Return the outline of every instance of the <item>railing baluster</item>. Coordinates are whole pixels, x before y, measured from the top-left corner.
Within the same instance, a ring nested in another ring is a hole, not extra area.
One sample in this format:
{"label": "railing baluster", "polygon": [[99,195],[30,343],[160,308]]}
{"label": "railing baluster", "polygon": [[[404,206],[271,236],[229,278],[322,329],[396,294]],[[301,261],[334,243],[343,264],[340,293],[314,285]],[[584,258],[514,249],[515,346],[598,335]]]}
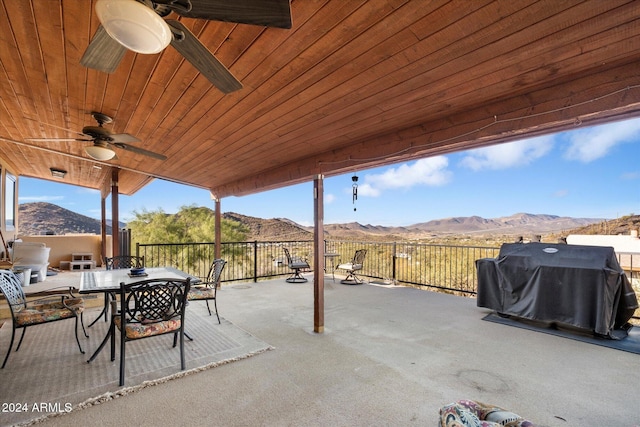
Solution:
{"label": "railing baluster", "polygon": [[[357,249],[368,249],[362,272],[363,276],[373,279],[389,280],[396,283],[439,289],[473,295],[477,293],[477,273],[474,262],[479,258],[496,258],[499,252],[497,247],[443,245],[439,244],[413,243],[359,242],[333,240],[324,244],[340,255],[335,263],[349,261]],[[225,242],[221,244],[221,253],[227,264],[222,277],[223,282],[269,279],[289,275],[290,271],[284,260],[282,246],[289,247],[295,255],[307,257],[313,270],[313,241]],[[215,243],[200,243],[172,244],[136,244],[136,256],[145,256],[145,262],[148,267],[171,265],[198,277],[204,278],[215,253]],[[630,271],[626,275],[632,283],[638,283],[638,273],[634,271],[638,263],[634,262],[639,253],[618,253],[618,261],[629,259],[631,265],[623,266]]]}

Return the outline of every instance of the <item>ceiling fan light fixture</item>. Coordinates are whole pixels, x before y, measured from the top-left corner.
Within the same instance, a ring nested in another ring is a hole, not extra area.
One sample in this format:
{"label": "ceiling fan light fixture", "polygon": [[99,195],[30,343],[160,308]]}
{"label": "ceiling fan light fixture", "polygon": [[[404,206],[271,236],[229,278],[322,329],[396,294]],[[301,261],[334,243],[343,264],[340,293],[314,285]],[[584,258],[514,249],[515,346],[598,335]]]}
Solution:
{"label": "ceiling fan light fixture", "polygon": [[109,160],[115,157],[115,152],[108,148],[97,145],[94,145],[85,147],[86,153],[92,158],[96,160],[103,161]]}
{"label": "ceiling fan light fixture", "polygon": [[148,7],[134,0],[98,0],[95,6],[96,13],[103,27],[111,37],[130,50],[140,53],[147,54],[159,53],[169,45],[172,39],[172,34],[168,24],[158,14]]}

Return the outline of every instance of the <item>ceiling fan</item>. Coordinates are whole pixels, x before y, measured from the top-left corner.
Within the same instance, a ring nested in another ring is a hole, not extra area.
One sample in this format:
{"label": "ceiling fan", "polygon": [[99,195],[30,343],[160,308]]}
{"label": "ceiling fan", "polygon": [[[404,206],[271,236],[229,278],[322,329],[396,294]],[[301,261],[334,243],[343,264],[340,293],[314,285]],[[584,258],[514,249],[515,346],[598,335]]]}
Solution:
{"label": "ceiling fan", "polygon": [[92,116],[97,122],[99,126],[85,126],[80,134],[90,139],[80,138],[29,138],[30,141],[82,141],[93,142],[93,145],[85,147],[85,152],[92,158],[96,160],[103,161],[110,160],[117,157],[113,147],[161,160],[167,160],[166,156],[137,147],[129,144],[141,141],[134,136],[126,133],[120,134],[115,134],[102,126],[105,124],[111,123],[113,119],[105,114],[97,112],[91,112]]}
{"label": "ceiling fan", "polygon": [[163,18],[173,12],[184,17],[249,24],[290,29],[292,25],[289,0],[97,0],[95,7],[96,13],[101,23],[99,27],[80,61],[83,66],[109,73],[115,72],[127,49],[140,53],[154,54],[160,52],[170,44],[204,76],[224,93],[228,93],[241,89],[242,85],[230,72],[197,38],[184,24],[177,20]]}

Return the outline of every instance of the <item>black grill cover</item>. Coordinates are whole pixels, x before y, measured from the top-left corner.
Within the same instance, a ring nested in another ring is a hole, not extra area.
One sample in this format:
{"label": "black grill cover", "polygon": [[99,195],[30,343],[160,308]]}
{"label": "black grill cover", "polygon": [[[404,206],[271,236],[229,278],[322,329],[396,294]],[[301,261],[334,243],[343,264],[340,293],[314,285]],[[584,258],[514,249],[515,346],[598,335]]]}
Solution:
{"label": "black grill cover", "polygon": [[613,247],[536,243],[502,244],[498,259],[476,259],[478,278],[477,306],[495,310],[499,313],[545,322],[555,322],[587,330],[613,338],[621,338],[620,330],[624,330],[638,305],[637,297],[616,258]]}

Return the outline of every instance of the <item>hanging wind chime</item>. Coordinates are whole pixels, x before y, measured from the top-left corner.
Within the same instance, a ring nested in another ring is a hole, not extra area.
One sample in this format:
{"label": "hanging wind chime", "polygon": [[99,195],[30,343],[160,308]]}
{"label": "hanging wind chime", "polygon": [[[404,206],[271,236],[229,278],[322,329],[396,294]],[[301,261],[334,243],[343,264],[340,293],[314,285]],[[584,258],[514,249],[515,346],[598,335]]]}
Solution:
{"label": "hanging wind chime", "polygon": [[354,206],[354,211],[356,211],[355,203],[357,200],[358,178],[357,175],[353,174],[355,175],[352,178],[352,183],[353,181],[352,188],[352,199]]}

